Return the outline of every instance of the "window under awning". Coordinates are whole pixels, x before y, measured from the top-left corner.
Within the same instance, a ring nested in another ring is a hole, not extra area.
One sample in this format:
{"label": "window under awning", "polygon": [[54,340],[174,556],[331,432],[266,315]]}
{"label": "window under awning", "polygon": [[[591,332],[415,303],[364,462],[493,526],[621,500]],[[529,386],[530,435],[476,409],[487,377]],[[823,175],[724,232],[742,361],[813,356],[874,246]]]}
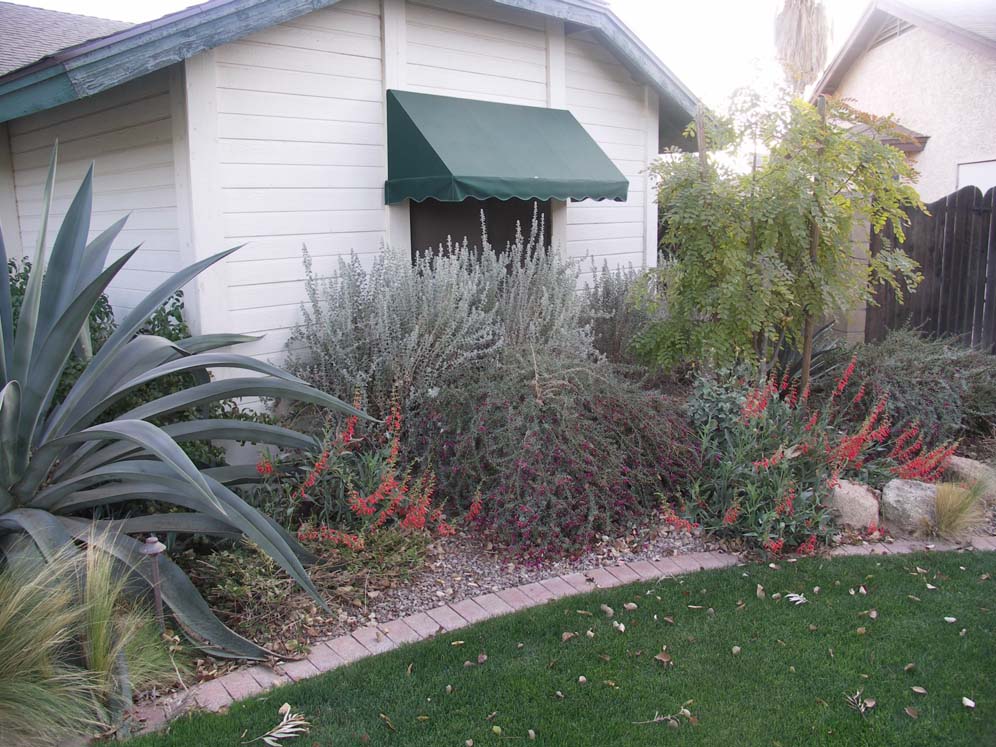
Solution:
{"label": "window under awning", "polygon": [[626,178],[568,110],[506,104],[391,90],[387,94],[388,144],[388,178],[384,191],[388,205],[409,198],[419,202],[428,198],[456,203],[467,198],[545,200],[587,199],[625,201],[629,184]]}

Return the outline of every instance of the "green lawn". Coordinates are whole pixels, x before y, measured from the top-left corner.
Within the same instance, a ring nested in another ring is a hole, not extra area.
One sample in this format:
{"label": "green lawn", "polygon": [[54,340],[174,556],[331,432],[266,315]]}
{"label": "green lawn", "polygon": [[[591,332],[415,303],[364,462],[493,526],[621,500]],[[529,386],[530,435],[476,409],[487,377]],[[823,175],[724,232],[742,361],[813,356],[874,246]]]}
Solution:
{"label": "green lawn", "polygon": [[[872,747],[928,745],[996,745],[996,578],[996,553],[946,554],[816,560],[709,572],[569,598],[391,652],[237,705],[226,715],[199,714],[173,723],[170,733],[133,740],[131,746],[233,746],[262,734],[277,722],[277,708],[286,701],[314,723],[310,735],[283,743],[291,747],[366,745],[444,746],[522,744],[578,746],[679,745],[728,746],[865,745]],[[678,712],[685,703],[697,724],[635,723]],[[863,715],[849,707],[844,696],[860,691],[876,705]],[[809,602],[798,606],[772,594],[803,593]],[[653,658],[665,644],[674,664],[668,667]],[[598,607],[604,602],[616,610],[610,621]],[[963,696],[976,701],[974,710],[963,706]],[[755,585],[764,585],[766,597],[759,600]],[[625,633],[612,627],[613,620],[624,623]],[[637,610],[624,611],[626,601],[638,604]],[[564,632],[577,632],[578,636],[562,642]],[[916,720],[903,710],[916,708]]]}

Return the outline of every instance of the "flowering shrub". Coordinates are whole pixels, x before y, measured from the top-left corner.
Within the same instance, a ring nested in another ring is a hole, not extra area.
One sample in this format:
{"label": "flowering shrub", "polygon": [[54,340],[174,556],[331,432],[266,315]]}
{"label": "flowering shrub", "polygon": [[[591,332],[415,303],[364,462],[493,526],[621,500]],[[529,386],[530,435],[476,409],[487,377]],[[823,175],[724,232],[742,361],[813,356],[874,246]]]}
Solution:
{"label": "flowering shrub", "polygon": [[[859,423],[882,396],[887,397],[886,415],[895,429],[900,432],[915,425],[924,445],[931,449],[945,441],[967,435],[989,436],[996,424],[996,358],[987,353],[962,346],[950,340],[926,338],[912,330],[891,330],[880,343],[859,345],[853,349],[862,380],[852,379],[844,395],[853,396],[862,384],[869,391],[863,406],[847,414],[850,421]],[[818,381],[814,394],[821,401],[830,395],[832,383],[825,378]],[[846,366],[852,352],[834,351],[839,369]]]}
{"label": "flowering shrub", "polygon": [[661,495],[672,501],[699,463],[695,440],[677,404],[660,394],[644,391],[618,377],[610,366],[544,352],[519,351],[488,374],[443,392],[420,409],[409,448],[433,460],[443,493],[466,508],[465,519],[530,560],[581,553],[603,534],[616,535],[646,518],[658,505]]}
{"label": "flowering shrub", "polygon": [[324,439],[321,450],[307,459],[303,479],[286,465],[276,465],[265,455],[257,465],[257,470],[264,479],[260,497],[266,509],[290,528],[297,529],[300,540],[318,540],[352,549],[362,549],[365,535],[390,524],[413,530],[432,529],[444,535],[453,533],[453,527],[445,521],[441,509],[434,502],[436,482],[434,473],[427,470],[415,477],[410,467],[402,469],[400,465],[400,444],[402,424],[400,406],[396,400],[384,424],[384,433],[371,432],[361,436],[357,435],[358,418],[349,417],[340,431],[328,434]]}
{"label": "flowering shrub", "polygon": [[[707,411],[701,399],[691,407],[702,433],[703,470],[692,485],[691,498],[682,508],[687,516],[720,536],[740,537],[774,555],[790,551],[811,555],[833,530],[826,505],[831,491],[844,476],[875,484],[896,477],[931,481],[939,477],[956,444],[945,443],[929,450],[914,424],[894,435],[888,415],[888,397],[882,396],[866,407],[868,384],[857,385],[853,394],[848,395],[858,363],[853,357],[835,383],[822,408],[811,401],[809,391],[799,392],[793,380],[772,377],[759,386],[748,386],[741,380],[697,386],[696,393],[711,388],[713,400],[722,404],[717,418],[704,417]],[[732,401],[742,402],[739,417],[730,419],[725,405]],[[855,411],[868,413],[854,426]],[[716,388],[730,390],[725,396],[715,395]]]}

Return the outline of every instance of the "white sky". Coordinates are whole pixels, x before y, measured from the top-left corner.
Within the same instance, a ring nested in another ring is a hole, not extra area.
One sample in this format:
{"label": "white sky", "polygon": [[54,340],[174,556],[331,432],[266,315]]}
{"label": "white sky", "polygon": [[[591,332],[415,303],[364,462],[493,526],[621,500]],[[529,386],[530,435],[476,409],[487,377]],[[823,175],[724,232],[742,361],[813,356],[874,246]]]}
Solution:
{"label": "white sky", "polygon": [[[780,74],[775,62],[773,43],[773,20],[782,0],[611,0],[612,8],[686,85],[709,106],[722,110],[733,90],[746,85],[765,87],[777,79]],[[191,5],[190,0],[31,0],[25,4],[57,10],[134,22],[149,20]],[[832,21],[831,55],[846,38],[857,21],[868,0],[824,0]]]}

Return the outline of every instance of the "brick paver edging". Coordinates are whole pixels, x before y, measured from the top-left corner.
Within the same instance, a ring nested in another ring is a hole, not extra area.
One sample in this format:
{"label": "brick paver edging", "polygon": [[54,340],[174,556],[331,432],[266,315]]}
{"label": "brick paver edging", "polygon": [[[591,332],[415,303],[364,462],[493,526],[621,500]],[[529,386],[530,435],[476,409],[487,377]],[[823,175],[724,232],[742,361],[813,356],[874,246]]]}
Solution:
{"label": "brick paver edging", "polygon": [[[220,711],[238,700],[260,694],[275,686],[308,678],[369,656],[385,652],[405,644],[422,640],[494,617],[545,603],[552,600],[600,589],[736,565],[739,561],[737,556],[719,552],[700,552],[651,561],[634,561],[555,577],[449,604],[384,623],[366,625],[349,634],[315,643],[306,659],[286,663],[281,666],[282,673],[261,665],[245,668],[197,685],[170,702],[142,705],[133,710],[133,718],[142,731],[151,731],[162,727],[167,721],[194,706],[209,711]],[[980,536],[961,546],[950,543],[901,540],[888,543],[839,546],[830,552],[835,556],[904,554],[926,550],[941,551],[969,547],[979,550],[996,551],[996,537]]]}

